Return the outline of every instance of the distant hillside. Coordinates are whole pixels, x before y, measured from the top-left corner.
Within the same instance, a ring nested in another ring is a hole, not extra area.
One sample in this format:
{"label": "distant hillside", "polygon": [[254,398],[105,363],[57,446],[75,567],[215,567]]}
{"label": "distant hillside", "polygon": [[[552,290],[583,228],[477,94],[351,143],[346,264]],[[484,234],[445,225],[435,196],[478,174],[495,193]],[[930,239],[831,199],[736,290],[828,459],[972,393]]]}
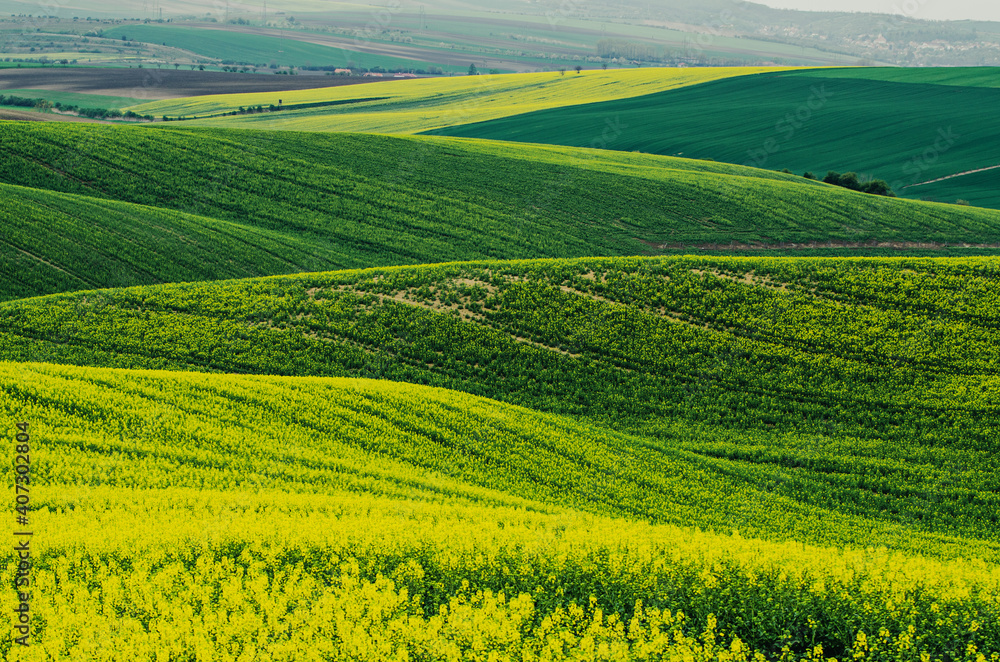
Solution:
{"label": "distant hillside", "polygon": [[[424,68],[429,64],[457,72],[471,62],[506,71],[536,71],[580,64],[593,67],[612,60],[605,46],[611,41],[648,64],[730,65],[771,63],[817,65],[876,63],[908,66],[970,66],[999,64],[1000,23],[983,21],[928,21],[897,15],[839,11],[834,5],[820,7],[823,11],[776,10],[757,3],[722,0],[665,0],[656,3],[634,0],[609,2],[544,0],[529,2],[506,0],[489,4],[443,1],[382,6],[308,0],[203,6],[188,0],[168,0],[156,6],[131,0],[113,6],[93,0],[76,0],[70,5],[48,8],[41,39],[36,22],[20,0],[1,0],[0,11],[10,15],[9,51],[30,57],[68,55],[81,61],[122,60],[122,36],[127,37],[128,55],[153,63],[268,65],[344,66]],[[911,6],[899,3],[890,10],[912,15]]]}
{"label": "distant hillside", "polygon": [[106,126],[56,126],[9,123],[0,125],[0,181],[28,188],[5,187],[8,220],[0,234],[4,242],[5,298],[87,289],[179,281],[477,259],[634,255],[707,250],[869,252],[903,250],[987,252],[1000,241],[1000,211],[927,204],[866,195],[784,174],[718,163],[626,153],[438,138]]}
{"label": "distant hillside", "polygon": [[[996,72],[988,68],[913,70],[810,70],[765,74],[749,78],[736,77],[640,97],[554,109],[427,132],[432,134],[582,146],[604,127],[609,116],[628,128],[607,143],[611,149],[704,158],[774,169],[788,168],[799,174],[810,171],[822,178],[828,170],[851,171],[885,180],[902,196],[954,203],[958,198],[979,206],[1000,207],[998,169],[987,179],[970,178],[962,173],[1000,165],[1000,137],[992,111],[1000,102]],[[924,182],[960,174],[939,186]]]}
{"label": "distant hillside", "polygon": [[611,4],[580,0],[568,8],[557,0],[542,2],[542,10],[556,16],[577,19],[588,18],[594,22],[615,20],[635,24],[663,24],[711,35],[710,44],[722,36],[738,35],[744,38],[772,41],[776,47],[790,45],[852,55],[860,60],[873,60],[907,66],[960,66],[1000,64],[997,47],[1000,42],[1000,22],[957,20],[921,20],[910,17],[909,5],[899,3],[891,7],[894,14],[838,11],[837,5],[818,6],[816,11],[776,9],[759,3],[724,0],[667,0],[653,4],[642,0],[620,0]]}
{"label": "distant hillside", "polygon": [[[577,73],[551,72],[510,75],[468,76],[382,82],[378,86],[342,87],[274,93],[217,94],[159,101],[133,106],[133,112],[186,119],[185,124],[276,130],[329,131],[356,131],[386,133],[414,133],[453,125],[517,115],[532,111],[640,96],[715,80],[774,71],[775,67],[716,67],[718,68],[595,70]],[[230,113],[259,106],[269,111],[264,113],[248,114]],[[283,109],[272,112],[271,105]]]}

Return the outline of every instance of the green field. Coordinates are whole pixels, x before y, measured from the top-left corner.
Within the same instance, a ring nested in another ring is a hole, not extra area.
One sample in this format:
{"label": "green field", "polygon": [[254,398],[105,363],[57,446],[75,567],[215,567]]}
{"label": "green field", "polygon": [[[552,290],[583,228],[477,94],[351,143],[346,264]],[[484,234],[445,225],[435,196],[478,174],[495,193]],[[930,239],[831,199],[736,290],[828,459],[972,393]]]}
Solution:
{"label": "green field", "polygon": [[[1000,259],[1000,209],[863,194],[802,177],[800,171],[856,170],[892,180],[880,163],[921,157],[920,179],[993,165],[996,88],[985,70],[645,70],[451,78],[280,93],[283,106],[358,100],[358,89],[386,90],[380,100],[211,118],[240,106],[270,105],[275,94],[198,97],[145,104],[137,112],[203,119],[125,125],[0,122],[0,431],[9,445],[11,552],[0,561],[0,604],[13,625],[0,639],[3,662],[96,661],[593,662],[1000,662]],[[996,169],[898,191],[984,205],[997,199]],[[819,90],[827,98],[787,140],[775,123]],[[765,145],[769,135],[782,138],[762,169],[719,156]],[[931,159],[922,134],[940,128],[956,138]],[[411,134],[444,127],[490,138]],[[779,158],[812,161],[782,174]],[[30,646],[16,639],[28,621]],[[30,597],[12,588],[27,579]]]}
{"label": "green field", "polygon": [[726,164],[637,154],[444,138],[108,126],[0,124],[0,179],[9,218],[0,233],[6,283],[0,287],[0,299],[106,287],[458,260],[682,253],[709,249],[795,251],[810,248],[845,253],[899,249],[982,251],[1000,243],[1000,213],[993,210],[923,203],[865,195],[787,175]]}
{"label": "green field", "polygon": [[[589,421],[703,454],[709,463],[734,461],[748,482],[763,481],[771,492],[809,504],[933,534],[996,540],[992,466],[995,461],[994,437],[1000,425],[995,326],[996,262],[990,259],[815,260],[710,258],[623,259],[470,263],[93,292],[8,302],[2,306],[2,359],[120,367],[311,376],[359,376],[443,387]],[[884,544],[913,551],[930,549],[926,541],[873,537],[865,527],[839,532],[806,527],[791,537],[829,544]],[[927,493],[936,480],[944,491],[960,500]],[[862,481],[842,477],[855,471],[876,472]],[[982,500],[966,491],[983,482]],[[755,533],[773,533],[762,520]],[[920,474],[921,490],[910,488]]]}
{"label": "green field", "polygon": [[186,50],[207,58],[265,68],[273,63],[280,67],[329,66],[340,67],[355,66],[367,68],[380,67],[387,69],[401,68],[406,69],[418,68],[425,69],[438,64],[433,61],[425,62],[331,47],[275,37],[246,34],[221,30],[143,25],[131,25],[111,28],[102,32],[103,37],[113,39],[125,37],[129,40],[162,45]]}
{"label": "green field", "polygon": [[963,87],[980,87],[995,88],[1000,87],[1000,76],[997,76],[997,67],[945,67],[907,68],[853,67],[851,68],[833,68],[804,71],[799,75],[816,78],[868,80],[901,83],[945,85]]}
{"label": "green field", "polygon": [[104,64],[109,62],[122,61],[124,58],[117,54],[105,53],[93,53],[69,51],[47,51],[37,53],[15,52],[0,52],[0,58],[14,60],[15,62],[7,63],[16,66],[16,59],[41,58],[47,58],[49,62],[39,62],[38,64],[53,67],[60,67],[69,66],[70,62],[65,65],[61,64],[61,60],[65,59],[75,64],[89,63],[97,63]]}
{"label": "green field", "polygon": [[[996,446],[1000,409],[996,338],[997,263],[990,259],[884,260],[633,258],[462,263],[87,292],[0,303],[2,359],[0,379],[8,428],[16,413],[32,420],[39,586],[61,586],[62,600],[46,587],[33,609],[42,620],[30,660],[40,659],[92,628],[112,633],[85,649],[98,659],[121,659],[145,650],[268,651],[273,659],[296,659],[307,646],[339,659],[383,660],[388,651],[477,650],[530,659],[603,659],[650,659],[683,651],[711,660],[794,659],[963,659],[969,645],[990,658],[999,648]],[[110,370],[105,366],[170,369],[164,373]]]}
{"label": "green field", "polygon": [[603,130],[609,117],[628,128],[607,145],[613,149],[710,159],[776,169],[787,168],[799,174],[854,171],[888,181],[898,194],[948,202],[963,198],[975,205],[997,206],[996,193],[973,186],[955,196],[959,181],[945,187],[927,186],[914,193],[903,186],[997,164],[998,137],[992,121],[992,110],[1000,101],[1000,90],[987,86],[986,73],[979,68],[957,73],[897,74],[895,70],[839,75],[840,70],[786,72],[749,78],[737,77],[640,97],[549,110],[427,132],[432,134],[584,146]]}
{"label": "green field", "polygon": [[986,171],[972,173],[925,185],[914,186],[903,189],[904,194],[914,197],[927,197],[941,199],[950,199],[970,201],[975,200],[975,204],[995,208],[1000,208],[1000,169],[993,169]]}
{"label": "green field", "polygon": [[141,103],[141,99],[129,97],[121,97],[56,91],[45,89],[3,89],[0,93],[5,96],[16,96],[28,98],[44,99],[53,103],[60,103],[64,105],[73,105],[85,108],[123,109]]}
{"label": "green field", "polygon": [[65,194],[0,184],[0,212],[5,220],[0,230],[0,301],[57,292],[169,282],[179,282],[299,272],[324,268],[331,263],[332,254],[307,238],[179,212],[78,195]]}

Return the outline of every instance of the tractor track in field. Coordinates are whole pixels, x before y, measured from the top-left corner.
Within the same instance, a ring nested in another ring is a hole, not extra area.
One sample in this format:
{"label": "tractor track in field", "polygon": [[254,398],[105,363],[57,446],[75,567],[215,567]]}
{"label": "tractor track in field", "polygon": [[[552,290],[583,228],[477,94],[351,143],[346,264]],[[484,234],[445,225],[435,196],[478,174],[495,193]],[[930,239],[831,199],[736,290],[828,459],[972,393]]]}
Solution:
{"label": "tractor track in field", "polygon": [[752,243],[689,243],[679,242],[661,243],[639,240],[644,244],[657,251],[693,250],[697,251],[712,250],[768,251],[818,249],[884,249],[907,250],[919,249],[924,250],[943,250],[951,248],[976,249],[1000,249],[1000,243],[964,243],[897,241],[870,241],[866,242],[826,241],[821,240],[804,242]]}
{"label": "tractor track in field", "polygon": [[963,176],[998,169],[1000,169],[1000,165],[996,165],[978,169],[966,171],[927,181],[905,186],[902,188],[908,188],[930,184],[948,180]]}

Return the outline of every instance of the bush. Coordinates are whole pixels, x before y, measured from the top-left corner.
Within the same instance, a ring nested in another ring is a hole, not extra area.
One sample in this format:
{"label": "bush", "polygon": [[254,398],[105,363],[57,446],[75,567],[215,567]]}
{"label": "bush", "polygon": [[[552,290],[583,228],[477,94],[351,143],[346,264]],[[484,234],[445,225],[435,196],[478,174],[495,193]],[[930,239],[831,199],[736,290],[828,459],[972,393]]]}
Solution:
{"label": "bush", "polygon": [[889,186],[888,183],[883,180],[875,179],[877,180],[872,180],[863,186],[863,192],[871,194],[892,197],[896,196]]}
{"label": "bush", "polygon": [[[856,173],[852,172],[841,174],[834,171],[829,171],[823,180],[823,182],[856,191],[861,192],[889,197],[895,197],[895,194],[884,180],[877,179],[862,183]],[[813,178],[811,173],[806,173],[806,178]]]}

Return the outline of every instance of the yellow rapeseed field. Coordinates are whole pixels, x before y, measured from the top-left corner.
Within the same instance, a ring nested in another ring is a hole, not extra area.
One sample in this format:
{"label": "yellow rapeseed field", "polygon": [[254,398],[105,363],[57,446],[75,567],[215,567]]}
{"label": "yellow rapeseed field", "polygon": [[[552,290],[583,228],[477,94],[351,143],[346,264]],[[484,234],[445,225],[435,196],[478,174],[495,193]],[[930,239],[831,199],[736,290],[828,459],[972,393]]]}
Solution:
{"label": "yellow rapeseed field", "polygon": [[[341,102],[337,105],[224,117],[197,121],[197,125],[232,126],[272,130],[413,133],[466,123],[482,121],[551,108],[634,97],[725,78],[780,70],[773,67],[730,67],[726,68],[657,68],[559,73],[555,72],[504,75],[468,76],[396,81],[286,92],[202,96],[153,102],[130,108],[137,113],[172,117],[207,117],[250,107],[288,106]],[[347,103],[354,100],[374,99],[378,100]]]}
{"label": "yellow rapeseed field", "polygon": [[[32,622],[29,647],[0,638],[3,660],[30,662],[46,660],[658,660],[740,662],[771,660],[867,660],[997,662],[1000,567],[978,560],[930,558],[873,547],[836,549],[585,513],[559,502],[559,493],[539,500],[475,484],[475,459],[450,446],[470,415],[486,435],[478,447],[502,446],[511,462],[479,458],[512,485],[545,485],[555,471],[543,465],[545,454],[587,456],[603,434],[591,426],[444,389],[372,380],[244,376],[0,363],[0,423],[14,435],[20,418],[31,423],[19,441],[31,446],[30,556],[27,570],[13,554],[3,566],[8,588],[0,593],[0,609],[11,615],[24,601],[12,588],[15,578],[28,577]],[[625,471],[654,481],[643,465]],[[516,461],[535,452],[531,463]]]}

